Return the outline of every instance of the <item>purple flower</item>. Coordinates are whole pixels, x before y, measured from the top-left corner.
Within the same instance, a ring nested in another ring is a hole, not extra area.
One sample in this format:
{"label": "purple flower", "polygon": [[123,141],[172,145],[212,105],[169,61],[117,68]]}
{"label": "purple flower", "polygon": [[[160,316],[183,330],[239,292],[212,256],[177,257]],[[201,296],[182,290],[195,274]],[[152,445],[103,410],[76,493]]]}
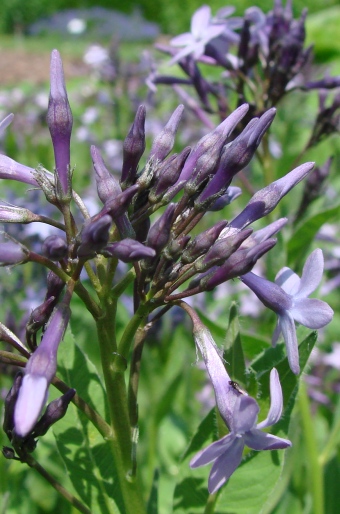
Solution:
{"label": "purple flower", "polygon": [[71,312],[69,307],[65,303],[60,303],[53,312],[43,337],[42,341],[28,361],[25,370],[25,375],[22,381],[14,413],[14,422],[16,434],[21,437],[28,435],[36,423],[45,404],[48,393],[48,387],[55,374],[57,365],[57,353],[58,347],[62,339],[70,317]]}
{"label": "purple flower", "polygon": [[173,38],[170,42],[171,45],[177,47],[185,47],[175,55],[171,61],[172,65],[188,55],[192,54],[196,60],[204,54],[205,46],[209,41],[215,38],[223,33],[225,29],[225,23],[217,24],[213,24],[211,18],[211,8],[206,5],[202,5],[193,15],[191,21],[191,32],[182,34]]}
{"label": "purple flower", "polygon": [[271,405],[267,416],[265,420],[257,424],[257,420],[259,409],[257,402],[239,389],[231,380],[225,368],[224,364],[210,333],[202,324],[194,322],[194,333],[195,341],[203,357],[214,388],[217,406],[222,417],[229,429],[230,433],[201,451],[191,460],[190,465],[193,469],[214,462],[209,477],[208,487],[210,494],[216,492],[230,477],[241,462],[243,450],[245,445],[254,450],[265,450],[282,449],[292,446],[290,441],[261,431],[261,430],[278,422],[281,416],[283,403],[281,386],[276,368],[272,370],[270,376],[270,389]]}
{"label": "purple flower", "polygon": [[242,276],[241,280],[256,294],[263,304],[275,312],[279,316],[272,340],[275,345],[282,331],[286,345],[289,364],[292,371],[298,375],[300,371],[297,339],[294,320],[307,327],[313,329],[322,328],[330,322],[333,316],[333,311],[325,301],[307,298],[318,286],[322,277],[324,262],[321,249],[316,249],[308,258],[303,269],[301,279],[288,267],[281,268],[273,283],[250,272]]}

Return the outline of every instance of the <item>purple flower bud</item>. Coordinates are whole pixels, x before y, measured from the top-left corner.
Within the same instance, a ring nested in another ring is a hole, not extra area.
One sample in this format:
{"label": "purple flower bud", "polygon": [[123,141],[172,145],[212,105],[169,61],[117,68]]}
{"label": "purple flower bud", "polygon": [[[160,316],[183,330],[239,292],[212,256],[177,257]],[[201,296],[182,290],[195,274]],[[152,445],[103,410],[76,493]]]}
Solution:
{"label": "purple flower bud", "polygon": [[159,169],[155,178],[156,182],[154,187],[151,190],[149,194],[149,199],[151,203],[155,203],[159,201],[165,193],[169,193],[169,189],[175,184],[182,170],[184,164],[190,152],[190,147],[186,147],[180,154],[171,156],[166,162],[165,160],[163,164]]}
{"label": "purple flower bud", "polygon": [[229,259],[213,273],[202,279],[200,284],[203,290],[207,290],[208,291],[213,289],[218,285],[226,281],[244,274],[251,270],[259,258],[270,250],[276,243],[276,239],[270,239],[250,249],[240,249],[229,257]]}
{"label": "purple flower bud", "polygon": [[42,341],[36,350],[31,356],[26,365],[24,378],[23,378],[15,408],[14,417],[15,432],[20,437],[25,437],[31,432],[39,417],[47,398],[49,385],[55,375],[57,363],[57,351],[67,326],[71,312],[68,305],[61,303],[55,309],[51,317],[43,336]]}
{"label": "purple flower bud", "polygon": [[29,336],[35,333],[47,323],[50,317],[54,307],[55,303],[55,297],[51,296],[40,305],[32,311],[28,322],[26,326],[27,328],[27,332]]}
{"label": "purple flower bud", "polygon": [[169,243],[166,248],[165,253],[166,258],[167,258],[172,261],[176,259],[181,255],[182,255],[184,249],[187,245],[187,244],[190,240],[190,236],[180,236],[176,239],[171,239]]}
{"label": "purple flower bud", "polygon": [[87,220],[80,235],[81,243],[77,251],[78,257],[85,258],[90,258],[94,256],[107,245],[109,238],[109,233],[112,223],[112,219],[110,215],[107,214],[94,220]]}
{"label": "purple flower bud", "polygon": [[94,168],[95,172],[95,177],[97,184],[97,189],[98,195],[103,204],[112,199],[122,192],[121,188],[119,183],[107,169],[100,153],[98,149],[93,145],[91,147],[91,154]]}
{"label": "purple flower bud", "polygon": [[109,214],[114,220],[125,212],[128,208],[131,203],[132,199],[140,188],[138,184],[134,184],[123,191],[114,198],[107,200],[100,214]]}
{"label": "purple flower bud", "polygon": [[222,265],[241,245],[252,233],[252,229],[246,229],[226,236],[219,239],[213,244],[204,257],[195,264],[195,268],[200,271],[204,271],[209,268],[215,265]]}
{"label": "purple flower bud", "polygon": [[6,266],[25,263],[29,257],[29,252],[25,247],[20,244],[13,241],[7,241],[9,242],[0,243],[0,266]]}
{"label": "purple flower bud", "polygon": [[207,251],[212,245],[216,240],[221,232],[228,224],[228,221],[222,220],[214,225],[214,226],[206,230],[194,238],[194,239],[187,247],[183,253],[181,261],[185,263],[191,263]]}
{"label": "purple flower bud", "polygon": [[146,258],[152,258],[157,254],[153,248],[148,247],[137,241],[132,239],[126,238],[124,240],[107,245],[102,252],[104,255],[116,257],[122,261],[127,263],[130,262],[134,262]]}
{"label": "purple flower bud", "polygon": [[202,138],[196,145],[186,161],[179,179],[181,181],[185,180],[186,181],[195,176],[200,171],[196,169],[198,161],[209,149],[215,148],[219,152],[228,137],[237,125],[246,114],[249,108],[248,104],[243,104],[232,113],[214,130]]}
{"label": "purple flower bud", "polygon": [[133,123],[123,145],[123,162],[121,179],[121,183],[126,186],[134,183],[136,178],[137,169],[139,161],[145,150],[145,119],[146,113],[145,106],[141,105],[138,109]]}
{"label": "purple flower bud", "polygon": [[37,423],[34,428],[33,434],[33,438],[45,435],[50,427],[55,423],[64,417],[67,411],[69,404],[72,400],[76,392],[76,389],[69,389],[66,393],[59,398],[51,402],[47,407],[45,412],[41,418]]}
{"label": "purple flower bud", "polygon": [[235,186],[231,186],[227,188],[226,193],[221,196],[214,201],[212,205],[208,207],[208,211],[212,211],[213,212],[221,210],[232,202],[242,194],[242,192],[241,188]]}
{"label": "purple flower bud", "polygon": [[161,132],[155,139],[152,146],[148,160],[163,161],[173,148],[175,140],[175,135],[182,115],[184,110],[184,105],[179,105],[173,113],[164,128]]}
{"label": "purple flower bud", "polygon": [[277,111],[273,108],[265,112],[260,119],[256,118],[250,121],[246,127],[236,139],[224,147],[218,168],[215,174],[205,188],[196,202],[198,204],[203,204],[206,200],[223,191],[229,186],[233,177],[249,163],[259,145],[264,134],[271,124]]}
{"label": "purple flower bud", "polygon": [[30,223],[34,221],[39,221],[40,218],[28,209],[14,206],[0,202],[0,222],[3,223],[24,223],[22,224]]}
{"label": "purple flower bud", "polygon": [[282,198],[312,170],[314,166],[314,162],[309,162],[299,166],[280,179],[279,179],[256,193],[251,199],[245,208],[230,224],[231,227],[238,228],[243,228],[270,213],[277,205]]}
{"label": "purple flower bud", "polygon": [[57,235],[52,235],[47,237],[44,242],[42,246],[42,254],[48,258],[54,261],[58,261],[66,257],[68,252],[68,247],[65,239]]}
{"label": "purple flower bud", "polygon": [[173,221],[173,215],[177,204],[169,204],[165,211],[155,223],[151,227],[148,234],[146,242],[147,245],[155,250],[158,255],[169,241],[170,233]]}
{"label": "purple flower bud", "polygon": [[38,183],[34,177],[35,170],[34,169],[19,163],[8,157],[0,153],[0,178],[14,180],[32,185],[36,187],[38,186]]}
{"label": "purple flower bud", "polygon": [[52,296],[57,299],[58,299],[65,285],[65,284],[53,271],[49,271],[47,275],[47,289],[45,297],[45,301],[46,300]]}
{"label": "purple flower bud", "polygon": [[70,142],[73,120],[66,90],[62,63],[60,55],[57,50],[53,50],[51,55],[50,78],[51,81],[49,102],[47,116],[47,122],[51,135],[54,151],[56,171],[58,175],[61,186],[64,193],[68,192],[70,185]]}

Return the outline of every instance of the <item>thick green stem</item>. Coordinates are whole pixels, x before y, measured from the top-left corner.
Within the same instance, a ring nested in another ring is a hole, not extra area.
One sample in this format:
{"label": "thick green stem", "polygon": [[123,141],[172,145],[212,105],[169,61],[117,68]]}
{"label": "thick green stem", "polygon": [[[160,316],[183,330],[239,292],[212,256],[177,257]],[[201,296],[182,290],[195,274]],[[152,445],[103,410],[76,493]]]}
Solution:
{"label": "thick green stem", "polygon": [[136,312],[126,327],[124,332],[118,345],[118,352],[123,358],[127,360],[129,353],[130,348],[137,330],[140,325],[142,321],[151,311],[149,304],[141,304],[138,308]]}
{"label": "thick green stem", "polygon": [[314,423],[311,414],[309,401],[305,383],[301,380],[298,398],[303,428],[303,432],[309,464],[308,470],[310,474],[310,493],[313,499],[313,512],[316,514],[324,514],[324,494],[323,471],[322,467],[319,462],[318,455],[318,449],[314,429]]}
{"label": "thick green stem", "polygon": [[108,439],[115,463],[120,482],[121,490],[127,514],[142,514],[146,511],[138,478],[132,475],[132,446],[130,426],[127,404],[127,395],[124,374],[125,367],[124,363],[119,370],[119,356],[112,350],[116,343],[112,341],[114,334],[109,334],[107,328],[110,323],[107,317],[111,315],[108,311],[105,316],[97,321],[97,327],[101,358],[109,409],[112,431],[112,437]]}

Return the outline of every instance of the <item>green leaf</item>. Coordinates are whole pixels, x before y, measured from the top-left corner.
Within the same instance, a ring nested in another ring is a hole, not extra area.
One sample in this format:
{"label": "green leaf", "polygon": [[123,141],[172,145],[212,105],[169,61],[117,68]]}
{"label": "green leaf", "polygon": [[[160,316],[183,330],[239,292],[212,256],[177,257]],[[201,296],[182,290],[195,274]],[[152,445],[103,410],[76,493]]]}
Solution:
{"label": "green leaf", "polygon": [[[124,513],[118,480],[111,453],[106,442],[85,415],[71,403],[65,417],[54,425],[53,429],[58,449],[74,487],[81,500],[95,513],[112,514]],[[58,376],[64,380],[70,387],[74,387],[85,400],[104,417],[107,410],[105,391],[95,367],[76,344],[69,328],[63,342],[60,346],[58,354]]]}
{"label": "green leaf", "polygon": [[227,368],[229,373],[232,378],[244,384],[246,379],[245,374],[245,369],[246,369],[241,340],[237,306],[235,302],[233,302],[230,309],[229,318],[229,323],[225,340],[225,351],[223,357],[228,364]]}
{"label": "green leaf", "polygon": [[316,234],[324,223],[328,222],[334,219],[338,219],[340,214],[340,206],[337,206],[319,213],[311,217],[300,226],[293,235],[287,245],[288,259],[288,265],[295,267],[299,262],[303,262],[311,244],[314,240]]}

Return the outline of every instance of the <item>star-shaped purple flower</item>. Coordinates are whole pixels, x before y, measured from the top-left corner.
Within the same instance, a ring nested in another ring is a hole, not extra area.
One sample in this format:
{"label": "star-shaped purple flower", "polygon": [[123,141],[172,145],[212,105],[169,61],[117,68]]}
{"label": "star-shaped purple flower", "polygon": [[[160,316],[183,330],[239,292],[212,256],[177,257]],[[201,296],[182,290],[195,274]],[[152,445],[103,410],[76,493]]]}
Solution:
{"label": "star-shaped purple flower", "polygon": [[273,283],[250,272],[242,276],[241,280],[256,294],[263,304],[275,312],[278,316],[277,325],[274,332],[272,341],[275,345],[282,331],[286,345],[288,358],[291,370],[298,375],[300,371],[297,339],[294,320],[310,329],[320,329],[329,323],[333,316],[333,311],[325,301],[307,298],[318,286],[322,277],[324,262],[321,249],[317,249],[307,258],[301,278],[288,267],[281,268]]}
{"label": "star-shaped purple flower", "polygon": [[210,333],[201,323],[197,323],[194,319],[194,335],[196,343],[203,357],[214,388],[217,406],[222,417],[229,429],[230,433],[201,451],[191,460],[190,465],[193,469],[214,462],[210,473],[208,487],[210,494],[216,492],[230,477],[241,462],[243,450],[245,445],[254,450],[266,450],[283,449],[292,445],[290,441],[261,431],[260,430],[276,423],[281,417],[283,404],[282,391],[277,370],[273,369],[270,375],[270,387],[271,405],[266,419],[257,425],[257,419],[259,407],[256,401],[238,388],[235,383],[231,381]]}

